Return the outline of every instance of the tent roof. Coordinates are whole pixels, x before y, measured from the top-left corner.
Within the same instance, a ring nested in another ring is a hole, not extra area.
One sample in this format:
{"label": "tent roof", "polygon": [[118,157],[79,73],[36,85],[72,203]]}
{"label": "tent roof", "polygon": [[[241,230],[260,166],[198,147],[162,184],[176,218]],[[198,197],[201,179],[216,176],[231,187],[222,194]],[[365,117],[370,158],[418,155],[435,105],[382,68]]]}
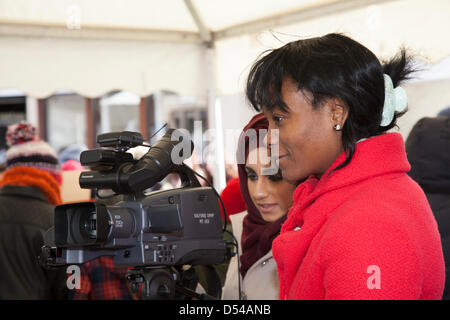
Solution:
{"label": "tent roof", "polygon": [[286,13],[329,4],[350,1],[322,0],[280,0],[276,1],[270,0],[247,1],[235,0],[222,1],[212,0],[169,0],[165,1],[157,0],[44,0],[38,1],[32,0],[1,0],[0,5],[0,21],[5,22],[34,25],[63,26],[75,22],[76,16],[80,16],[80,21],[85,28],[115,28],[176,31],[198,33],[198,27],[187,5],[191,4],[208,29],[215,32],[253,21]]}
{"label": "tent roof", "polygon": [[140,102],[140,98],[137,96],[129,92],[125,91],[120,91],[108,97],[103,98],[100,102],[100,105],[138,105]]}
{"label": "tent roof", "polygon": [[[450,0],[425,1],[421,0],[238,0],[39,0],[0,0],[0,74],[0,89],[15,88],[37,97],[45,97],[61,89],[69,89],[88,97],[98,97],[114,89],[127,90],[143,97],[161,88],[187,94],[206,95],[213,75],[217,93],[235,93],[242,90],[242,81],[249,66],[262,51],[282,45],[286,42],[299,38],[323,35],[330,32],[344,32],[367,46],[379,57],[390,57],[404,44],[427,63],[437,63],[450,55],[450,42],[442,41],[441,32],[450,29]],[[212,56],[207,51],[213,42],[214,52]]]}

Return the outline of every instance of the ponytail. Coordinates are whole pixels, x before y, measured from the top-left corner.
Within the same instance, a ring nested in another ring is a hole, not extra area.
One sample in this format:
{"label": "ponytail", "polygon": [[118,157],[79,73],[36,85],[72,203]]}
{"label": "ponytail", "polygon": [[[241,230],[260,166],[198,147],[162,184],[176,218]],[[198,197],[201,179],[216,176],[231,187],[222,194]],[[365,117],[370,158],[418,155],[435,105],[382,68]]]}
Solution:
{"label": "ponytail", "polygon": [[392,58],[390,60],[382,62],[382,67],[385,74],[389,75],[392,80],[394,87],[399,86],[403,82],[412,78],[411,74],[417,71],[412,65],[412,57],[407,53],[405,48],[401,48],[400,52]]}
{"label": "ponytail", "polygon": [[[405,48],[401,48],[400,52],[392,58],[390,60],[382,62],[383,73],[386,74],[391,78],[394,88],[400,86],[403,82],[412,78],[412,74],[417,71],[414,67],[412,63],[412,57],[407,53]],[[408,111],[407,107],[404,111],[400,112],[395,112],[392,121],[388,125],[384,126],[379,126],[376,134],[381,134],[395,127],[396,127],[396,120]]]}

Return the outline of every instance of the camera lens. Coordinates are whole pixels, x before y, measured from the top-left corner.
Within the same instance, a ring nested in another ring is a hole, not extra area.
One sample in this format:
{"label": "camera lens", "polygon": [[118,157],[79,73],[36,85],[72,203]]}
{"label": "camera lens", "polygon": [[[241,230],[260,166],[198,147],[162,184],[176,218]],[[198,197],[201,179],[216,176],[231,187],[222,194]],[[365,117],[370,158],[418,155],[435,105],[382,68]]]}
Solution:
{"label": "camera lens", "polygon": [[84,214],[80,225],[83,229],[83,233],[87,235],[88,237],[92,239],[96,239],[97,237],[97,216],[95,211],[93,211]]}

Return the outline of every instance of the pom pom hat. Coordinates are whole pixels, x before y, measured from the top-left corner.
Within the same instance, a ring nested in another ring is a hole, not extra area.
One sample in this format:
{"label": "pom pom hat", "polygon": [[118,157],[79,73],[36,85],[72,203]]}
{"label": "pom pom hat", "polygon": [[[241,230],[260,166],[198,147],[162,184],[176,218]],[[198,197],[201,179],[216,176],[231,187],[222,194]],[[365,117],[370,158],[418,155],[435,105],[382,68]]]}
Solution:
{"label": "pom pom hat", "polygon": [[49,144],[42,140],[37,139],[36,134],[36,128],[29,123],[22,121],[22,122],[15,124],[9,126],[6,135],[7,145],[10,147],[6,153],[6,170],[21,166],[29,167],[47,171],[49,173],[54,177],[59,184],[61,184],[62,180],[57,154],[51,147]]}

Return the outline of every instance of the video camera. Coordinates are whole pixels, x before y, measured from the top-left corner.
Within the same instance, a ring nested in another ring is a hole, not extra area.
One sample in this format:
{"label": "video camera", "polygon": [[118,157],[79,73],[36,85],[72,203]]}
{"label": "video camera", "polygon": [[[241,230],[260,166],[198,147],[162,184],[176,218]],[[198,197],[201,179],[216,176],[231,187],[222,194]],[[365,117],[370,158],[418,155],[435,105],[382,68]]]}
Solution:
{"label": "video camera", "polygon": [[[92,171],[85,171],[80,174],[79,183],[81,187],[96,190],[109,189],[123,196],[123,200],[111,205],[104,204],[99,201],[59,205],[55,208],[54,227],[47,232],[41,258],[47,266],[57,266],[75,264],[81,264],[101,256],[112,256],[116,265],[131,266],[136,269],[129,271],[128,280],[132,282],[132,288],[137,288],[139,283],[144,283],[143,297],[147,299],[170,299],[175,297],[175,291],[181,290],[179,283],[183,280],[180,267],[186,265],[211,265],[225,263],[229,257],[229,251],[223,237],[221,213],[218,194],[212,187],[201,187],[194,171],[182,162],[192,155],[193,142],[178,130],[168,129],[162,138],[139,160],[135,160],[128,149],[144,144],[142,135],[134,132],[116,132],[99,135],[97,141],[101,148],[82,152],[80,158],[82,165],[91,167]],[[182,187],[174,189],[155,191],[148,193],[144,192],[166,177],[170,173],[176,173],[181,177]]]}

